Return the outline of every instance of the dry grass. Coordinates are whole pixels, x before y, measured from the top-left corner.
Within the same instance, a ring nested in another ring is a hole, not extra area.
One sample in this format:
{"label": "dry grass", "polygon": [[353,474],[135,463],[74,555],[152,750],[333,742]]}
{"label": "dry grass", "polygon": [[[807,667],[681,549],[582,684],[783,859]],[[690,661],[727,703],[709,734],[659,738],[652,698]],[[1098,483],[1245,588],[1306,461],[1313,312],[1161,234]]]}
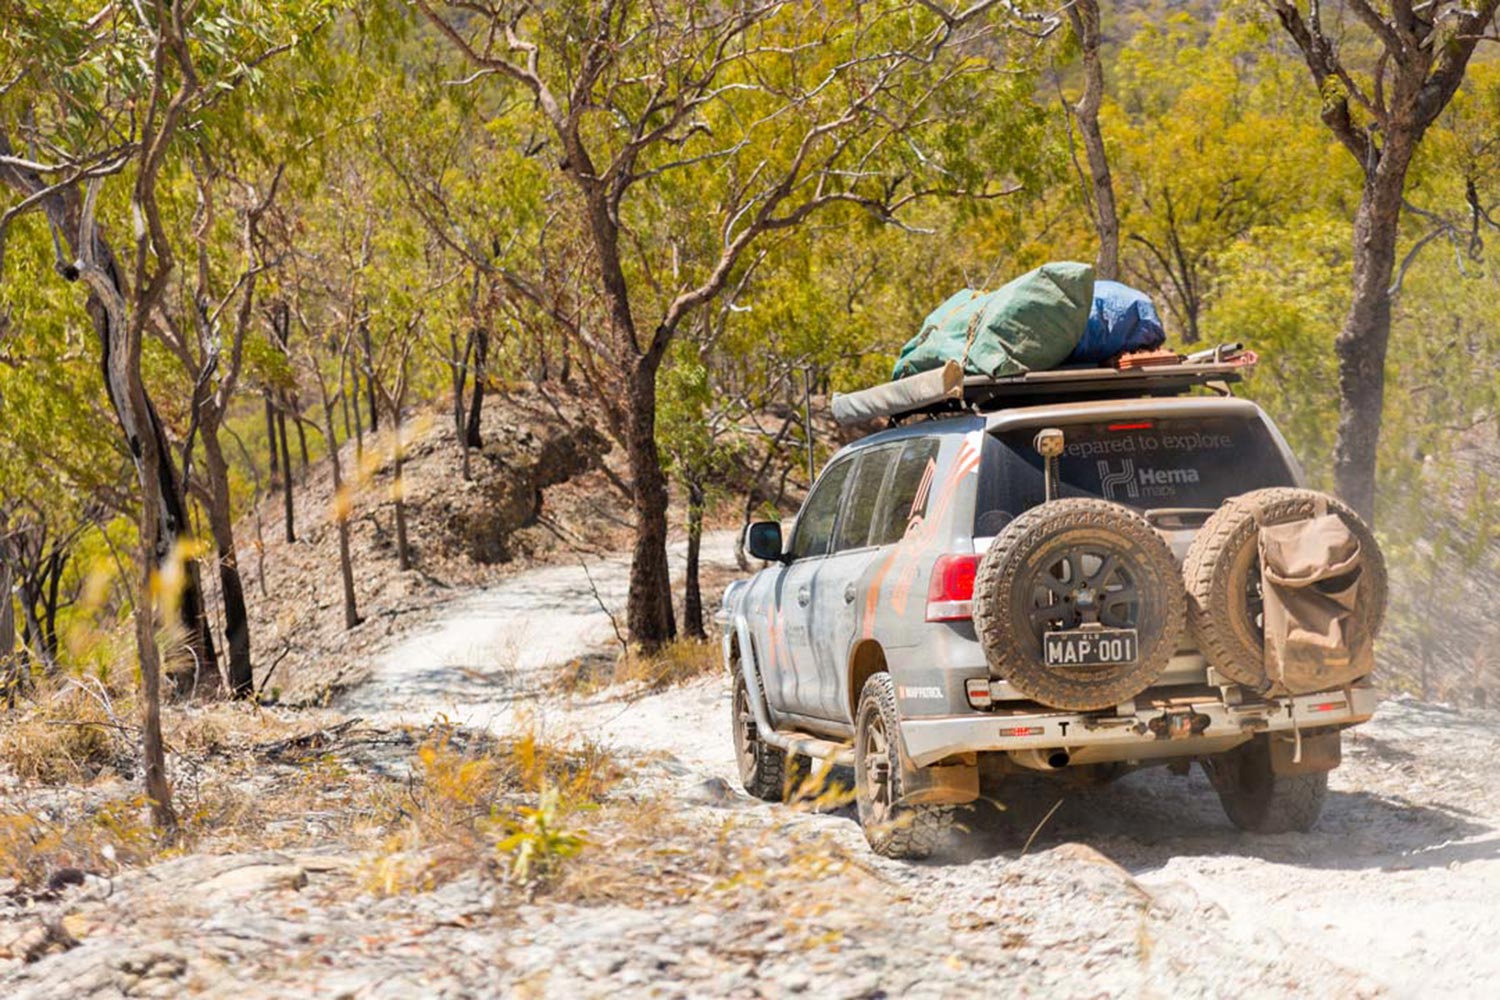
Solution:
{"label": "dry grass", "polygon": [[715,641],[679,638],[648,654],[634,647],[614,657],[592,657],[574,661],[559,674],[557,686],[565,694],[592,694],[611,686],[634,686],[650,692],[659,691],[723,669],[720,650]]}
{"label": "dry grass", "polygon": [[548,885],[563,862],[586,847],[588,836],[574,826],[624,775],[612,758],[597,746],[568,751],[541,741],[532,733],[505,744],[487,740],[466,745],[450,730],[436,730],[418,747],[415,773],[398,804],[398,818],[365,865],[365,887],[385,895],[428,889],[476,868],[533,893]]}
{"label": "dry grass", "polygon": [[21,780],[48,785],[85,784],[103,776],[132,772],[134,768],[136,730],[133,724],[134,704],[96,680],[68,678],[48,684],[10,713],[0,728],[0,765]]}
{"label": "dry grass", "polygon": [[424,731],[376,729],[327,713],[274,710],[234,701],[167,707],[162,724],[180,827],[170,840],[153,831],[138,781],[138,707],[132,697],[94,680],[67,678],[50,682],[0,721],[0,876],[36,890],[67,867],[108,874],[176,852],[264,850],[338,846],[373,856],[370,885],[389,892],[429,887],[477,867],[507,878],[522,861],[520,882],[536,883],[552,876],[552,860],[584,844],[571,826],[620,780],[623,771],[598,747],[563,750],[529,735],[504,743],[441,724]]}

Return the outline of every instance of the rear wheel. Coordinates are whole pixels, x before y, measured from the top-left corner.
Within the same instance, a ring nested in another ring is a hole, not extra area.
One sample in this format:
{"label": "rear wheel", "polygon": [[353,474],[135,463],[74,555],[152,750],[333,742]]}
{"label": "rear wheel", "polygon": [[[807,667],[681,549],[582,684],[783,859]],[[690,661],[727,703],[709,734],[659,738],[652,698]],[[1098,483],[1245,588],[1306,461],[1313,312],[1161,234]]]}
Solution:
{"label": "rear wheel", "polygon": [[750,795],[766,801],[777,802],[782,800],[786,779],[786,756],[783,751],[766,743],[760,737],[745,679],[736,665],[732,713],[733,734],[738,766],[743,787]]}
{"label": "rear wheel", "polygon": [[863,687],[856,719],[855,750],[856,798],[860,823],[870,845],[877,854],[893,858],[918,859],[931,855],[951,828],[956,807],[952,805],[901,805],[904,793],[899,727],[894,685],[888,673],[871,675]]}
{"label": "rear wheel", "polygon": [[1264,739],[1256,739],[1234,750],[1214,756],[1207,762],[1206,767],[1226,814],[1233,824],[1243,830],[1260,833],[1307,832],[1314,826],[1321,813],[1328,786],[1328,772],[1278,776],[1272,769],[1269,748]]}

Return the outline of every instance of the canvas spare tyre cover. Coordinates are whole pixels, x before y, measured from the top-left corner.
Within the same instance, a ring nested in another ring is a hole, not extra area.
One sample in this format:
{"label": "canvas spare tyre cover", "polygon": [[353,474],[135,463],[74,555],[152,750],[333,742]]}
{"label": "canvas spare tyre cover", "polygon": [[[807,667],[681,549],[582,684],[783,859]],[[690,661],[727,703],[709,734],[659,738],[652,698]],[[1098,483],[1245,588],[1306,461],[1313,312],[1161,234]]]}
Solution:
{"label": "canvas spare tyre cover", "polygon": [[1055,262],[1043,265],[990,293],[967,289],[952,296],[924,320],[921,331],[902,348],[891,378],[900,379],[938,367],[951,360],[961,363],[966,374],[1001,377],[1055,368],[1071,354],[1084,335],[1094,301],[1093,267],[1077,262]]}
{"label": "canvas spare tyre cover", "polygon": [[1387,577],[1382,554],[1372,532],[1353,510],[1331,496],[1304,489],[1272,488],[1230,499],[1205,523],[1188,552],[1183,570],[1189,597],[1188,616],[1192,636],[1209,663],[1222,676],[1266,694],[1297,694],[1332,689],[1369,674],[1374,668],[1373,645],[1385,612]]}
{"label": "canvas spare tyre cover", "polygon": [[1373,638],[1358,619],[1365,555],[1360,540],[1337,513],[1329,513],[1326,498],[1320,497],[1312,517],[1276,524],[1260,525],[1259,536],[1263,595],[1266,675],[1274,692],[1296,694],[1327,690],[1367,675],[1373,670]]}

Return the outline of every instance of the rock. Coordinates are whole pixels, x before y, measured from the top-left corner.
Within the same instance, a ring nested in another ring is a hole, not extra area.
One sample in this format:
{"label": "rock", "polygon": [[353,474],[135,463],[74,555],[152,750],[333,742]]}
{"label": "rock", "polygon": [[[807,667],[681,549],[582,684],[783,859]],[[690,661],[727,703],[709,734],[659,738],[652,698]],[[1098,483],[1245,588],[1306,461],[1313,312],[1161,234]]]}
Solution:
{"label": "rock", "polygon": [[473,480],[461,490],[452,490],[449,483],[441,483],[442,495],[432,497],[412,496],[412,507],[419,519],[432,519],[429,527],[446,551],[462,552],[479,564],[503,563],[512,559],[511,535],[535,523],[541,511],[543,490],[598,467],[610,444],[592,426],[569,427],[549,424],[542,439],[525,431],[492,436],[472,461]]}
{"label": "rock", "polygon": [[61,923],[32,917],[16,926],[0,927],[0,959],[12,959],[27,963],[34,962],[46,955],[69,950],[78,943]]}
{"label": "rock", "polygon": [[736,798],[732,790],[726,781],[720,777],[714,776],[705,779],[697,783],[688,791],[684,794],[683,798],[688,801],[720,806],[734,803]]}
{"label": "rock", "polygon": [[248,895],[286,889],[297,890],[307,886],[307,872],[299,866],[290,864],[284,865],[267,864],[263,865],[251,865],[230,870],[207,880],[198,886],[199,891],[211,894]]}

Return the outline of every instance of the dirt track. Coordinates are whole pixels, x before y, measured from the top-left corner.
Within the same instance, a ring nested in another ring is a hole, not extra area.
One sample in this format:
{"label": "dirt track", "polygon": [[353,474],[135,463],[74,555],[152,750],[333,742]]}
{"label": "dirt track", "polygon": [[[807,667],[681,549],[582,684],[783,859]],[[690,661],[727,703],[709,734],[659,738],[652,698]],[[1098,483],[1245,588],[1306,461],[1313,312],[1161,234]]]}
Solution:
{"label": "dirt track", "polygon": [[[727,685],[717,677],[631,702],[605,695],[567,701],[548,693],[551,668],[610,640],[612,627],[598,605],[622,606],[626,563],[619,559],[526,573],[458,602],[434,625],[390,650],[346,706],[351,712],[422,723],[438,715],[504,731],[524,705],[526,722],[558,734],[604,741],[621,754],[639,756],[705,829],[730,809],[738,822],[819,832],[873,869],[883,890],[849,899],[844,968],[867,951],[878,970],[866,986],[893,994],[909,988],[987,992],[994,980],[949,978],[956,958],[977,947],[1007,950],[1007,961],[986,971],[1014,975],[1021,989],[1089,996],[1140,992],[1302,994],[1319,988],[1346,994],[1490,996],[1500,969],[1500,791],[1492,770],[1500,748],[1500,724],[1438,706],[1395,700],[1349,738],[1320,827],[1309,835],[1250,836],[1230,828],[1201,772],[1179,779],[1160,769],[1137,773],[1107,788],[1067,794],[1024,857],[1018,849],[1062,794],[1053,783],[1017,781],[1004,792],[1003,810],[984,804],[968,818],[969,830],[946,861],[914,865],[869,859],[849,810],[823,814],[752,803],[739,792],[727,729]],[[568,913],[569,936],[545,919],[510,960],[549,993],[592,992],[611,983],[571,957],[570,943],[594,926],[616,945],[678,947],[673,914],[660,913],[620,937],[618,912]],[[792,986],[869,996],[858,983],[796,968],[784,971]],[[722,533],[708,538],[706,559],[726,564],[730,538]],[[613,986],[649,987],[624,958]],[[759,977],[778,993],[776,970],[762,969]]]}

